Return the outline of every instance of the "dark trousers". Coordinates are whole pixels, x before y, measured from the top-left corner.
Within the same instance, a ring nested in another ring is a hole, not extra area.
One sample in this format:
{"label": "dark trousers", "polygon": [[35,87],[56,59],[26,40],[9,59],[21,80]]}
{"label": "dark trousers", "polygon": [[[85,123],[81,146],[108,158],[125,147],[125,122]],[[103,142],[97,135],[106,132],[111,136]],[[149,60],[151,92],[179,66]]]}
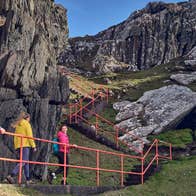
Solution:
{"label": "dark trousers", "polygon": [[[57,157],[58,157],[58,163],[60,164],[64,164],[64,152],[60,152],[59,150]],[[64,167],[62,166],[60,166],[55,172],[55,174],[59,174],[63,172],[64,171]],[[69,157],[67,152],[66,154],[66,164],[67,166],[69,163]],[[67,177],[68,173],[68,168],[66,165],[66,177]]]}
{"label": "dark trousers", "polygon": [[[23,155],[22,159],[28,161],[29,161],[29,157],[30,149],[29,147],[23,147]],[[30,176],[29,175],[29,163],[22,163],[23,168],[24,166],[24,171],[26,179],[27,180],[29,180]],[[18,163],[15,167],[11,174],[11,176],[15,176],[19,173],[20,163]],[[17,155],[17,159],[20,159],[20,149],[17,149],[16,151]]]}

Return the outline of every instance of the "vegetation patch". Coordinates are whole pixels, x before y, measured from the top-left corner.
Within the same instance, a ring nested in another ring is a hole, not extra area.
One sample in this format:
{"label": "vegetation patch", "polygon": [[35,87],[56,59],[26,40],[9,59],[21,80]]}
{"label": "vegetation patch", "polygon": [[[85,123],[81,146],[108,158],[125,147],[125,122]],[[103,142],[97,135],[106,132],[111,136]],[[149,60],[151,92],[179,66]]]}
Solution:
{"label": "vegetation patch", "polygon": [[[67,181],[69,182],[67,183],[73,185],[88,186],[96,186],[96,171],[85,170],[83,169],[70,168]],[[70,165],[79,165],[96,168],[96,152],[88,152],[84,150],[80,150],[78,149],[72,148],[70,154]],[[73,129],[69,128],[68,133],[70,139],[70,143],[91,148],[102,150],[113,152],[122,153],[117,151],[113,150],[108,147],[94,141],[81,134]],[[105,153],[100,153],[100,167],[106,169],[121,170],[120,160],[120,156],[109,155],[103,154]],[[100,171],[100,185],[107,186],[120,186],[120,175],[117,173],[106,172]],[[124,167],[125,171],[130,171],[133,167],[133,165],[141,163],[137,159],[124,158]],[[63,175],[61,174],[54,180],[54,184],[60,184]],[[57,162],[56,156],[51,156],[50,162]],[[49,168],[54,171],[57,167],[50,166]],[[44,185],[48,182],[43,182]],[[124,179],[127,178],[125,174]]]}
{"label": "vegetation patch", "polygon": [[191,156],[193,157],[184,158],[180,160],[176,161],[168,161],[170,162],[164,164],[162,169],[161,169],[160,173],[157,173],[142,185],[130,186],[118,191],[113,191],[102,194],[99,196],[128,196],[126,195],[133,196],[155,196],[159,195],[166,196],[184,196],[191,195],[189,196],[195,195],[196,179],[196,167],[195,169],[196,156]]}
{"label": "vegetation patch", "polygon": [[26,188],[13,185],[4,184],[0,184],[0,196],[36,196],[34,195],[39,196],[44,196],[43,194],[30,188]]}
{"label": "vegetation patch", "polygon": [[191,133],[191,130],[189,129],[182,129],[180,130],[172,130],[165,132],[161,133],[158,135],[151,135],[147,138],[151,141],[152,141],[156,138],[160,140],[162,140],[166,142],[172,143],[172,146],[175,147],[183,147],[181,148],[187,147],[185,146],[193,141]]}

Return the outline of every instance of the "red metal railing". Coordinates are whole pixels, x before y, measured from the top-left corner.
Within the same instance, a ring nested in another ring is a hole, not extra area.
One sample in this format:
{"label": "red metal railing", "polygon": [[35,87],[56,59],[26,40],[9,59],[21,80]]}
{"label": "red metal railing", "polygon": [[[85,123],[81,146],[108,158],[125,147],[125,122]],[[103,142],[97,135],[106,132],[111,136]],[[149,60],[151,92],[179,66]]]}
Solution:
{"label": "red metal railing", "polygon": [[[83,117],[82,116],[83,111],[86,111],[90,113],[94,116],[96,117],[96,124],[95,122],[96,134],[99,129],[99,121],[107,123],[107,125],[112,126],[112,128],[114,131],[114,135],[115,139],[117,148],[120,142],[121,143],[125,145],[129,148],[133,149],[134,151],[143,155],[143,150],[139,150],[132,145],[125,141],[119,139],[119,131],[120,131],[138,140],[140,144],[142,149],[143,149],[144,145],[144,141],[139,137],[131,133],[129,133],[125,130],[121,128],[119,128],[114,124],[91,110],[90,111],[87,107],[91,105],[94,106],[95,101],[99,99],[100,98],[103,100],[105,97],[108,103],[109,93],[108,89],[104,87],[101,85],[100,87],[96,89],[98,91],[94,91],[94,87],[92,86],[91,85],[92,89],[91,93],[82,99],[78,100],[78,102],[73,104],[70,104],[68,108],[67,109],[67,115],[66,115],[70,124],[71,124],[73,119],[75,119],[74,122],[77,123],[78,123],[78,118],[79,118],[84,121],[85,121]],[[82,81],[80,77],[74,73],[66,70],[63,68],[61,68],[61,72],[65,74],[75,78],[80,81]],[[83,106],[83,102],[87,97],[92,97],[90,98],[93,99]],[[95,94],[97,94],[97,96],[95,99]]]}
{"label": "red metal railing", "polygon": [[[77,116],[80,115],[82,116],[83,110],[86,109],[87,109],[87,107],[92,105],[93,107],[95,102],[95,101],[99,99],[100,97],[103,101],[103,99],[107,99],[105,100],[108,101],[108,95],[109,97],[108,91],[104,92],[97,92],[95,93],[93,89],[92,93],[91,97],[92,97],[91,101],[90,101],[84,105],[83,106],[84,100],[88,97],[85,97],[81,99],[79,99],[77,103],[69,104],[70,105],[65,105],[64,107],[66,111],[66,115],[68,119],[70,124],[72,123],[73,118],[75,118],[75,123],[77,123]],[[96,98],[95,96],[96,94]]]}
{"label": "red metal railing", "polygon": [[[103,85],[95,86],[91,84],[85,80],[80,77],[80,76],[73,72],[66,70],[65,67],[60,67],[59,71],[63,74],[66,75],[71,76],[69,77],[73,78],[77,80],[77,82],[72,81],[77,88],[81,90],[81,91],[86,93],[86,97],[93,98],[96,91],[97,92],[102,92],[102,91],[107,93],[107,96],[106,97],[108,102],[108,96],[109,92],[108,88],[104,87]],[[87,85],[87,88],[88,86],[91,90],[91,91],[90,95],[89,92],[84,88],[79,85],[78,86],[78,81],[83,83]]]}
{"label": "red metal railing", "polygon": [[[140,175],[141,177],[141,182],[143,185],[143,179],[145,174],[154,161],[160,158],[167,158],[172,159],[172,149],[171,151],[172,146],[168,143],[170,150],[169,149],[170,155],[169,157],[160,156],[158,150],[158,143],[161,142],[156,139],[150,147],[144,156],[136,156],[119,153],[102,150],[96,149],[80,146],[71,145],[67,146],[65,144],[44,139],[28,137],[22,135],[9,132],[5,132],[4,134],[10,136],[20,137],[21,138],[20,149],[20,159],[18,160],[9,158],[1,157],[0,158],[1,161],[15,162],[20,164],[20,168],[19,172],[18,183],[21,184],[22,180],[22,164],[25,163],[42,165],[55,166],[63,166],[64,168],[64,186],[66,183],[66,167],[82,169],[96,171],[96,185],[99,186],[100,184],[100,171],[108,172],[113,173],[119,173],[120,175],[120,183],[122,187],[123,185],[124,179],[124,175],[127,174]],[[73,147],[78,149],[79,150],[84,150],[88,152],[92,152],[96,153],[96,167],[85,166],[81,165],[66,165],[66,156],[65,157],[64,164],[61,164],[46,162],[30,161],[22,160],[23,154],[23,142],[24,138],[26,138],[42,142],[48,143],[52,143],[61,144],[65,145],[64,151],[65,155],[66,155],[66,148],[69,147]],[[117,169],[111,169],[101,168],[100,165],[100,154],[112,155],[115,156],[120,157],[120,166],[119,170]],[[137,172],[127,171],[124,170],[124,158],[128,158],[141,161],[141,172]],[[146,168],[144,168],[144,162],[151,151],[154,145],[156,145],[156,151],[155,155]],[[158,165],[158,160],[157,163]]]}
{"label": "red metal railing", "polygon": [[[172,159],[172,145],[168,143],[155,139],[154,141],[147,151],[144,156],[143,155],[144,142],[140,137],[128,132],[125,130],[116,126],[116,125],[109,121],[104,118],[86,107],[90,105],[90,104],[94,105],[94,101],[95,101],[94,97],[95,93],[94,90],[95,88],[88,83],[89,84],[87,85],[92,87],[92,97],[91,95],[92,100],[84,106],[82,105],[82,101],[80,101],[69,108],[69,122],[72,123],[72,119],[74,116],[75,120],[75,124],[76,123],[78,122],[78,118],[88,124],[92,125],[92,123],[91,123],[82,116],[83,111],[86,111],[94,116],[96,120],[95,124],[96,134],[100,131],[107,132],[99,127],[99,122],[103,122],[112,127],[114,131],[115,135],[116,146],[118,147],[119,143],[120,142],[126,145],[130,148],[131,148],[135,151],[140,153],[143,157],[142,156],[141,159],[141,173],[138,173],[138,175],[141,175],[141,179],[142,185],[144,180],[144,175],[156,159],[157,167],[159,162],[159,158],[170,159]],[[137,149],[132,145],[124,141],[120,140],[119,139],[119,131],[120,131],[130,136],[139,141],[142,147],[142,151],[141,151]],[[163,143],[167,145],[169,145],[169,157],[167,156],[159,155],[159,151],[158,146],[159,143]],[[63,68],[61,72],[65,74],[75,78],[76,79],[82,81],[82,80],[79,76],[74,73],[67,71]],[[154,145],[155,147],[155,155],[149,160],[151,160],[146,168],[144,168],[144,165],[147,158],[153,150]],[[109,92],[107,88],[107,90],[103,87],[100,88],[106,93],[99,97],[105,98],[106,97],[108,103]],[[123,174],[127,172],[122,171],[123,169],[123,165],[121,165],[121,172]],[[72,113],[72,112],[72,108],[74,108],[76,112]],[[96,89],[99,94],[101,95],[99,91],[100,89]],[[123,158],[121,158],[121,164],[123,163]],[[97,157],[99,157],[99,153],[98,152]],[[99,96],[96,97],[98,100]],[[96,164],[99,165],[99,162]],[[99,177],[96,178],[99,179]]]}
{"label": "red metal railing", "polygon": [[[131,148],[138,153],[143,154],[143,150],[140,150],[139,150],[132,145],[125,141],[119,139],[119,131],[120,131],[130,136],[139,141],[143,149],[144,145],[144,141],[139,137],[133,134],[129,133],[123,129],[116,126],[115,124],[104,118],[98,114],[87,108],[89,106],[97,99],[99,98],[99,94],[94,100],[92,100],[85,105],[83,107],[82,104],[77,103],[73,105],[70,105],[69,114],[69,121],[70,125],[72,123],[72,119],[75,118],[75,123],[79,122],[78,121],[78,118],[84,121],[89,124],[92,124],[85,119],[82,116],[83,111],[85,111],[92,114],[96,119],[95,126],[96,130],[95,130],[96,132],[102,128],[99,128],[99,122],[103,122],[110,126],[114,131],[114,135],[111,136],[115,137],[116,145],[118,148],[119,142],[125,145],[130,148]],[[74,113],[72,113],[72,108],[74,108],[76,112]]]}

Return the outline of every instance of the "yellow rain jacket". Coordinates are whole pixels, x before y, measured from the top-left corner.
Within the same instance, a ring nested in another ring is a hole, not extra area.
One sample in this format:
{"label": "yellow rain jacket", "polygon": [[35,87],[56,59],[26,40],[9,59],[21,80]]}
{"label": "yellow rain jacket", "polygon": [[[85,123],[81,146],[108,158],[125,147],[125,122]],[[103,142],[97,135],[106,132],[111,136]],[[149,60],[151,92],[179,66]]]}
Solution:
{"label": "yellow rain jacket", "polygon": [[[15,133],[17,134],[21,134],[25,136],[33,137],[31,125],[30,124],[27,120],[23,119],[18,123],[18,124],[15,129]],[[30,147],[35,148],[36,146],[34,140],[26,138],[23,138],[23,147]],[[21,138],[21,137],[14,136],[14,145],[15,149],[20,148]]]}

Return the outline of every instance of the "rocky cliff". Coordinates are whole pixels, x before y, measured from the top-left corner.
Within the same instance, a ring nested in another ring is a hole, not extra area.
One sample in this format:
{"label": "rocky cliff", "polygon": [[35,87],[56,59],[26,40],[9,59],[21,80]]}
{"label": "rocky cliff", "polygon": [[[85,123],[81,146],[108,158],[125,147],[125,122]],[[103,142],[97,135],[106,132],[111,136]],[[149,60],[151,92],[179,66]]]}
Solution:
{"label": "rocky cliff", "polygon": [[[147,138],[148,134],[157,134],[163,131],[167,131],[177,127],[183,120],[191,111],[195,111],[196,103],[196,93],[192,91],[188,88],[184,86],[174,85],[169,85],[161,88],[145,92],[143,96],[135,102],[131,102],[125,101],[118,103],[114,103],[114,109],[118,110],[119,112],[116,117],[116,121],[120,122],[116,125],[120,128],[122,128],[128,132],[122,136],[121,139],[131,143],[141,150],[142,146],[140,141],[130,136],[130,134],[135,135],[143,139],[144,143],[148,143]],[[187,126],[195,130],[196,125],[195,121],[194,124]],[[191,122],[188,123],[191,124]]]}
{"label": "rocky cliff", "polygon": [[[58,73],[56,60],[59,54],[66,45],[68,38],[68,29],[66,11],[63,7],[54,4],[54,2],[49,0],[6,0],[0,1],[0,15],[1,19],[6,19],[1,23],[0,30],[0,116],[0,125],[11,131],[10,124],[17,116],[21,110],[27,110],[32,116],[31,121],[35,137],[51,139],[55,132],[57,124],[60,118],[61,110],[60,103],[66,103],[69,95],[68,83],[67,79]],[[5,136],[0,136],[0,156],[5,155],[9,157],[13,157],[13,143],[12,138]],[[34,154],[34,159],[38,161],[47,161],[49,148],[48,144],[42,144],[37,142],[38,153]],[[1,161],[0,166],[1,180],[6,175],[11,164],[5,163]],[[44,176],[45,168],[32,166],[34,175],[39,175]]]}
{"label": "rocky cliff", "polygon": [[121,23],[101,32],[94,36],[90,36],[74,38],[69,40],[70,45],[67,46],[59,59],[59,63],[71,67],[77,67],[81,69],[90,68],[98,73],[103,73],[125,69],[126,70],[138,70],[147,69],[156,65],[168,62],[170,59],[187,54],[196,44],[196,1],[192,0],[187,2],[182,2],[175,4],[168,4],[160,2],[149,3],[144,9],[136,11],[129,16],[128,19]]}

